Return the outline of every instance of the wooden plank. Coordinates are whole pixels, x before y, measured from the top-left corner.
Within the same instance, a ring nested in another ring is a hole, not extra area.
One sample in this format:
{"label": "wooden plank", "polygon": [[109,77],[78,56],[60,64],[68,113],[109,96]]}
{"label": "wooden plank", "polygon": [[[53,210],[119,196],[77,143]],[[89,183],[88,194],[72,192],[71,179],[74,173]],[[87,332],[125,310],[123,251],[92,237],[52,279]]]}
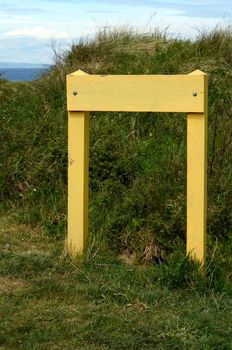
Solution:
{"label": "wooden plank", "polygon": [[68,121],[68,248],[71,255],[82,254],[86,248],[88,232],[88,188],[89,148],[89,112],[69,112]]}
{"label": "wooden plank", "polygon": [[67,102],[69,111],[102,111],[161,112],[180,112],[203,113],[205,109],[204,90],[205,79],[203,73],[191,75],[125,75],[109,75],[104,76],[96,75],[82,75],[79,71],[67,76],[67,91],[68,89]]}
{"label": "wooden plank", "polygon": [[187,243],[186,245],[187,253],[195,259],[199,261],[204,267],[206,260],[206,243],[207,203],[207,140],[208,118],[208,78],[206,74],[198,70],[190,74],[195,75],[202,76],[204,80],[204,103],[205,109],[204,113],[199,114],[189,113],[187,117]]}
{"label": "wooden plank", "polygon": [[187,248],[186,246],[187,252],[194,259],[199,261],[204,267],[206,260],[206,232],[207,210],[207,113],[203,114],[188,114],[187,119]]}
{"label": "wooden plank", "polygon": [[186,251],[193,259],[197,259],[204,267],[206,260],[206,234],[207,212],[207,140],[208,106],[208,79],[207,75],[199,70],[196,70],[189,75],[201,75],[204,79],[204,99],[205,113],[199,114],[189,113],[187,117],[187,238]]}

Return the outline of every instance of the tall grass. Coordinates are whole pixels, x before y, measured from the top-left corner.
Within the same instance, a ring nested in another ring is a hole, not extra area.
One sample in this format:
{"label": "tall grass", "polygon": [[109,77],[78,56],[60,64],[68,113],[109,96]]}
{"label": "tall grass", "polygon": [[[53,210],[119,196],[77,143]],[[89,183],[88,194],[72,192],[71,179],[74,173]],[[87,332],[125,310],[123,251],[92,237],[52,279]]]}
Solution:
{"label": "tall grass", "polygon": [[[158,33],[140,34],[129,30],[99,32],[94,39],[82,39],[71,47],[69,51],[55,57],[55,67],[38,81],[25,84],[13,84],[2,81],[0,87],[1,119],[0,148],[0,192],[2,208],[12,208],[21,221],[43,225],[49,234],[58,237],[64,235],[66,226],[67,154],[67,121],[65,87],[65,75],[80,68],[91,74],[186,74],[196,69],[201,69],[209,75],[209,133],[208,184],[209,200],[208,219],[209,247],[213,247],[216,240],[223,254],[230,256],[232,247],[232,112],[231,108],[232,88],[231,84],[232,72],[232,34],[229,30],[217,30],[201,35],[193,42],[189,40],[170,39],[166,34]],[[128,113],[90,113],[90,228],[91,252],[110,250],[114,254],[126,253],[131,254],[135,252],[139,258],[148,261],[156,254],[164,256],[172,252],[177,244],[183,244],[185,239],[186,183],[186,116],[182,114]]]}

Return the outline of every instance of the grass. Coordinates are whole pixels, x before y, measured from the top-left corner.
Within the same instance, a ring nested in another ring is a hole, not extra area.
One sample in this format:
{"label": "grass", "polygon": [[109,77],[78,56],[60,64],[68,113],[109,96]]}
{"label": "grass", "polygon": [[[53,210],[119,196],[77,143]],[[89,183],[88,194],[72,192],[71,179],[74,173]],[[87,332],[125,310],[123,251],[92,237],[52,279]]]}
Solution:
{"label": "grass", "polygon": [[[67,160],[67,118],[65,88],[65,75],[77,69],[99,74],[186,74],[199,68],[209,74],[209,129],[208,188],[209,198],[208,221],[209,244],[213,247],[216,240],[228,256],[231,251],[232,214],[231,149],[232,144],[231,121],[231,77],[232,37],[230,29],[223,31],[219,29],[207,34],[203,34],[194,42],[186,40],[171,39],[165,34],[158,33],[144,34],[135,33],[131,30],[99,32],[93,40],[81,40],[61,56],[56,55],[54,68],[39,81],[25,84],[12,84],[3,80],[0,85],[1,118],[0,151],[0,193],[3,211],[10,208],[21,222],[33,225],[42,225],[48,234],[57,237],[64,236],[66,232]],[[110,251],[116,256],[125,251],[135,252],[141,262],[149,251],[158,251],[164,255],[171,254],[176,243],[183,242],[185,237],[186,187],[186,118],[185,114],[121,113],[91,113],[90,118],[90,235],[93,253]]]}
{"label": "grass", "polygon": [[[1,275],[0,293],[1,331],[0,343],[2,349],[99,349],[205,349],[231,349],[232,325],[232,309],[231,294],[225,290],[217,291],[211,288],[200,289],[192,284],[180,287],[167,285],[159,266],[126,265],[121,259],[98,256],[88,261],[72,261],[65,253],[62,240],[57,241],[38,230],[12,224],[12,217],[2,217],[1,222],[1,257],[0,261]],[[175,268],[170,266],[165,269],[172,275]]]}
{"label": "grass", "polygon": [[[31,83],[12,83],[0,79],[0,200],[0,240],[1,246],[0,265],[1,275],[0,279],[1,349],[195,349],[231,349],[232,329],[231,276],[232,264],[232,171],[232,123],[231,114],[232,38],[231,29],[223,30],[218,29],[209,33],[202,33],[194,42],[168,38],[167,34],[157,33],[141,34],[128,30],[99,32],[92,40],[81,40],[62,55],[56,54],[54,68],[39,80]],[[123,113],[90,113],[90,208],[89,247],[84,259],[71,260],[64,249],[66,230],[67,167],[67,119],[65,85],[65,75],[80,68],[91,74],[185,74],[199,68],[209,74],[209,100],[208,213],[207,266],[204,274],[184,254],[186,224],[186,116],[181,114]],[[163,258],[166,264],[152,266],[152,260]]]}

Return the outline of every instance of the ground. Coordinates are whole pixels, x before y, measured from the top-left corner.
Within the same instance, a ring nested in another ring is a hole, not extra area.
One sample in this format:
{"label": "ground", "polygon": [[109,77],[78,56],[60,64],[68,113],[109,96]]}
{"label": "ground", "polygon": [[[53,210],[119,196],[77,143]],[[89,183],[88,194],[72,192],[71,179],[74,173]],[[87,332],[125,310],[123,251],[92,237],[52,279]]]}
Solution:
{"label": "ground", "polygon": [[118,259],[112,259],[100,256],[88,259],[84,262],[71,260],[65,251],[63,239],[56,240],[44,234],[42,230],[15,224],[11,216],[5,216],[0,219],[0,235],[1,251],[0,268],[1,272],[0,283],[0,311],[1,315],[0,338],[0,349],[21,349],[25,350],[40,349],[81,349],[86,350],[121,349],[205,349],[232,349],[232,299],[225,293],[217,293],[213,291],[199,293],[191,289],[179,289],[171,291],[166,287],[162,287],[155,277],[155,270],[159,267],[128,264]]}

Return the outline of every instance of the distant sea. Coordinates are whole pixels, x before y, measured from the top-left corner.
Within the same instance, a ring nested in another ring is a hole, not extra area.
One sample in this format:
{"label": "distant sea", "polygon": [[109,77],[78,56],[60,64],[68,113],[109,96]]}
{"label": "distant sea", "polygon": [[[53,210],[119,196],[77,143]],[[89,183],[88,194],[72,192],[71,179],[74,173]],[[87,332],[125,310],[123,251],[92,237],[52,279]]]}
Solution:
{"label": "distant sea", "polygon": [[47,69],[49,68],[1,68],[1,65],[0,68],[0,77],[12,81],[31,81],[37,79],[44,73],[49,70]]}

